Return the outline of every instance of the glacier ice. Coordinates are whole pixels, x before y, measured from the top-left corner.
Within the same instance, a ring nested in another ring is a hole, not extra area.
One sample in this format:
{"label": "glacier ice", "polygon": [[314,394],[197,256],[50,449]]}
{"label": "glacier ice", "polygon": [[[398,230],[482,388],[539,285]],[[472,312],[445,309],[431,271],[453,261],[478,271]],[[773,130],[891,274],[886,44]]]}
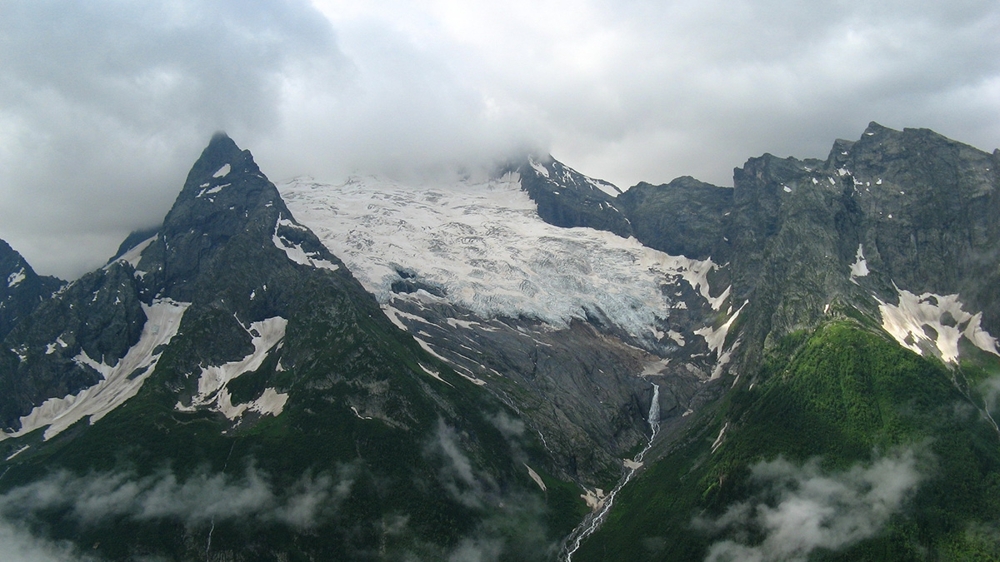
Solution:
{"label": "glacier ice", "polygon": [[666,321],[678,303],[665,296],[664,286],[684,281],[716,308],[724,298],[711,298],[707,275],[716,266],[712,261],[673,256],[645,247],[634,239],[588,228],[559,228],[540,220],[534,203],[522,189],[517,173],[490,180],[408,184],[373,176],[353,176],[341,183],[322,183],[302,176],[277,185],[283,199],[298,221],[309,227],[334,254],[341,258],[364,287],[376,296],[388,316],[400,326],[399,311],[391,308],[392,285],[405,275],[439,291],[447,301],[484,318],[504,317],[537,319],[559,329],[573,321],[600,315],[628,333],[652,338],[656,327]]}

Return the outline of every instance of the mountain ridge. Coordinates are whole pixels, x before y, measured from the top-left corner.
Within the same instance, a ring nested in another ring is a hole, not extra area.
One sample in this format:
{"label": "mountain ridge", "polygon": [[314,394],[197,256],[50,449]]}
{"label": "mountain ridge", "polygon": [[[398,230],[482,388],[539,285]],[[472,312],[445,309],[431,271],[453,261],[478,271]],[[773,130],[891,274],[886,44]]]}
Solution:
{"label": "mountain ridge", "polygon": [[[1000,378],[997,343],[1000,229],[995,223],[1000,158],[919,128],[894,131],[872,122],[858,141],[835,141],[827,160],[758,156],[735,170],[733,189],[683,177],[659,186],[641,183],[624,192],[546,157],[508,166],[494,179],[415,187],[357,177],[340,186],[298,179],[275,186],[227,135],[213,135],[158,229],[130,235],[106,266],[70,283],[13,324],[1,347],[0,520],[21,517],[32,534],[93,549],[101,558],[266,559],[605,559],[609,547],[622,559],[878,559],[991,551],[985,517],[1000,499],[993,384]],[[756,514],[800,499],[792,488],[823,478],[844,490],[827,521],[838,526],[865,489],[884,490],[877,466],[909,476],[878,516],[865,512],[868,530],[829,543],[782,544]],[[258,495],[241,514],[221,508],[202,519],[171,510],[147,517],[152,489],[177,499],[184,489]],[[99,484],[126,499],[111,509],[84,518],[87,494]],[[25,501],[39,486],[54,486],[67,499]]]}

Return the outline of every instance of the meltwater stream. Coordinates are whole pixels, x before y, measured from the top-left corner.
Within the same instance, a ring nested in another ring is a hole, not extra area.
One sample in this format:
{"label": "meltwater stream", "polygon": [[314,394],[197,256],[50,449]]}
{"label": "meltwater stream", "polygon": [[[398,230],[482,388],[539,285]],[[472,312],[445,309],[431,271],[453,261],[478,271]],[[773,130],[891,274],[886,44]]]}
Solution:
{"label": "meltwater stream", "polygon": [[597,511],[589,514],[568,538],[563,548],[562,561],[571,562],[573,554],[578,550],[585,539],[597,530],[612,507],[617,494],[631,479],[642,463],[644,456],[651,447],[660,427],[659,386],[653,383],[654,392],[648,416],[648,421],[652,431],[648,444],[641,452],[636,455],[625,476],[605,498]]}

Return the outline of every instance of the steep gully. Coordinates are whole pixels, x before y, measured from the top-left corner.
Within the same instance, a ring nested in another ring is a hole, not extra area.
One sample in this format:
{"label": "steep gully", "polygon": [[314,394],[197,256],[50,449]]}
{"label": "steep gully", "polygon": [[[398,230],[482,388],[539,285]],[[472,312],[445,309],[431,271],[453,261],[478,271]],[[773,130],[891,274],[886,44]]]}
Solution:
{"label": "steep gully", "polygon": [[647,445],[634,458],[631,463],[626,463],[627,472],[615,487],[602,501],[598,508],[586,517],[574,530],[566,540],[560,554],[560,559],[566,562],[571,562],[573,554],[579,549],[583,541],[599,528],[607,514],[611,510],[618,492],[629,483],[642,464],[645,454],[650,450],[660,428],[659,386],[653,383],[654,391],[647,420],[651,429],[651,434]]}

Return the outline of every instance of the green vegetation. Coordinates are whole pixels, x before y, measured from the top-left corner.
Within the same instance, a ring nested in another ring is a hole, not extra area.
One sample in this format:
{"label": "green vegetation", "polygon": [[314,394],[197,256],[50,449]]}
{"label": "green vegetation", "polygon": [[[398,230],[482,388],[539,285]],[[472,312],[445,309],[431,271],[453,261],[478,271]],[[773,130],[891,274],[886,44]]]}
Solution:
{"label": "green vegetation", "polygon": [[[209,337],[218,318],[207,313],[176,337],[140,393],[91,427],[85,420],[48,442],[41,443],[41,430],[23,439],[0,444],[8,455],[29,442],[33,447],[1,466],[0,494],[37,481],[58,482],[59,474],[70,475],[60,491],[72,493],[102,477],[121,476],[124,482],[182,486],[203,481],[232,492],[250,489],[257,476],[271,498],[238,516],[201,517],[177,514],[147,518],[130,511],[110,511],[93,520],[84,520],[68,502],[25,513],[25,520],[37,534],[59,540],[68,540],[108,560],[128,560],[149,554],[175,560],[201,560],[238,552],[243,560],[288,560],[441,559],[458,550],[493,552],[502,548],[501,560],[542,560],[550,558],[559,539],[569,533],[587,510],[574,484],[553,478],[549,458],[533,433],[501,430],[497,416],[515,417],[512,411],[423,351],[406,335],[392,328],[380,313],[368,316],[337,296],[318,296],[291,318],[282,348],[273,350],[261,367],[229,383],[235,404],[255,399],[268,386],[291,395],[284,412],[277,417],[248,415],[236,428],[217,412],[177,412],[178,391],[194,385],[187,369],[199,340]],[[303,524],[287,513],[310,483],[319,487],[313,497],[322,503]],[[533,466],[547,486],[545,492],[529,477],[525,464]],[[433,379],[420,368],[421,363],[439,372],[448,384]],[[353,412],[352,403],[369,409],[373,417]]]}
{"label": "green vegetation", "polygon": [[[734,505],[757,498],[766,490],[752,476],[753,466],[782,457],[798,467],[817,457],[822,474],[845,474],[853,467],[868,467],[893,451],[916,450],[921,479],[914,495],[870,538],[849,543],[842,550],[812,549],[810,559],[823,560],[995,559],[1000,551],[1000,529],[997,525],[1000,505],[1000,436],[969,400],[982,404],[976,389],[1000,367],[995,357],[982,354],[955,371],[906,351],[885,337],[847,320],[827,323],[812,332],[797,332],[783,338],[768,354],[755,378],[734,389],[714,410],[704,412],[668,454],[622,492],[606,524],[582,547],[573,560],[704,560],[711,545],[726,538],[751,547],[765,541],[765,531],[757,527],[744,536],[710,531],[692,524],[697,519],[716,520]],[[727,423],[726,431],[714,454],[711,446]],[[968,378],[972,394],[953,382]]]}

